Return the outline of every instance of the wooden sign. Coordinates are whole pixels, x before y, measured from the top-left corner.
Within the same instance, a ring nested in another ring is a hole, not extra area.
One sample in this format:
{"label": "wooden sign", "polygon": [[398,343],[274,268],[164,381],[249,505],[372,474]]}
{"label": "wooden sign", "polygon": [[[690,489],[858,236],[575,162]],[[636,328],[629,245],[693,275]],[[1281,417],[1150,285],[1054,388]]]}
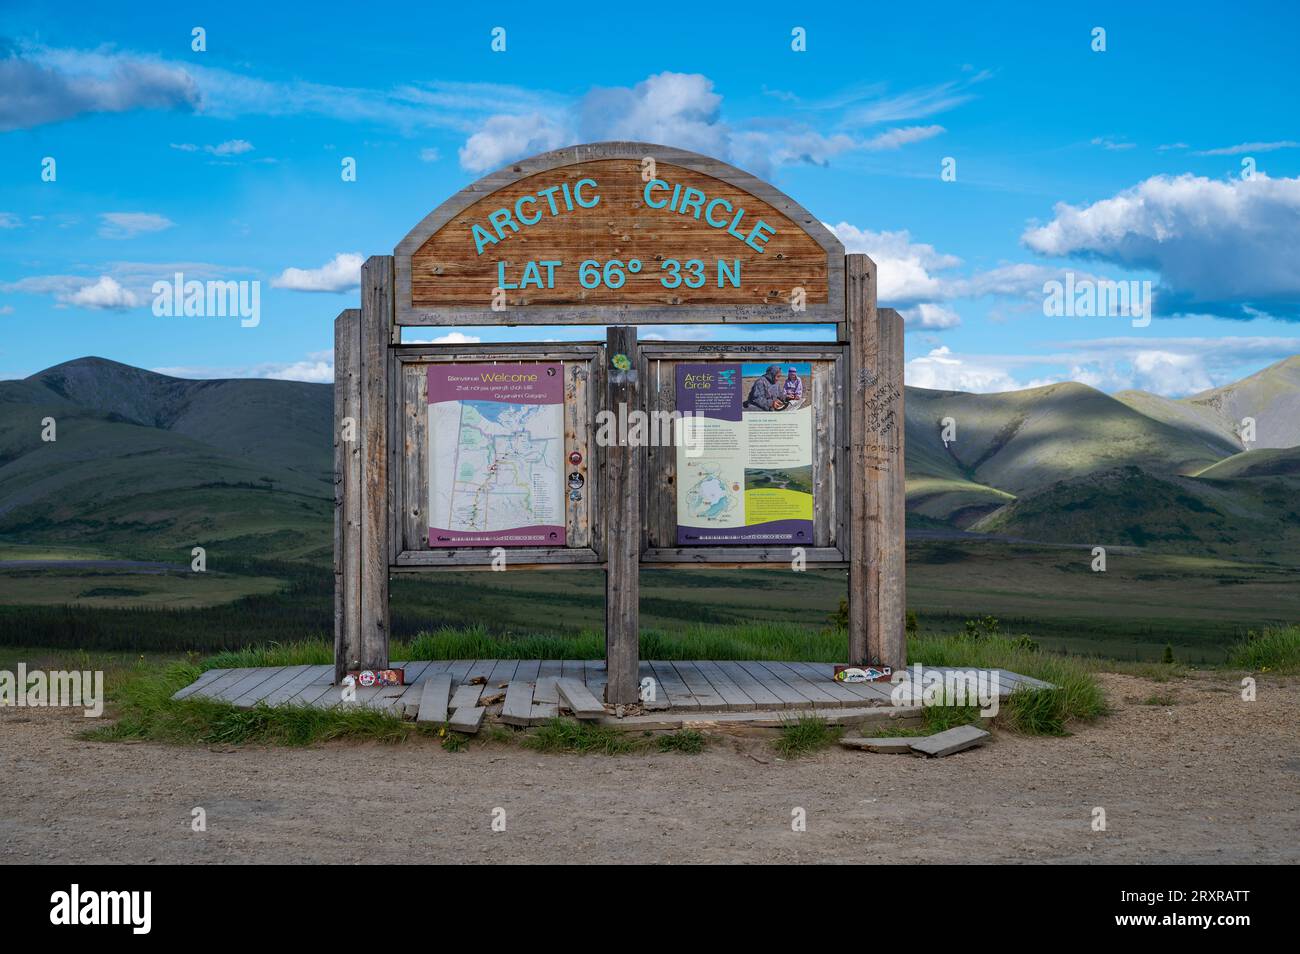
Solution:
{"label": "wooden sign", "polygon": [[663,147],[640,144],[599,144],[561,150],[512,166],[469,187],[426,218],[398,247],[395,258],[398,324],[633,323],[644,321],[770,321],[791,323],[836,320],[843,310],[843,247],[815,217],[765,183],[720,162]]}

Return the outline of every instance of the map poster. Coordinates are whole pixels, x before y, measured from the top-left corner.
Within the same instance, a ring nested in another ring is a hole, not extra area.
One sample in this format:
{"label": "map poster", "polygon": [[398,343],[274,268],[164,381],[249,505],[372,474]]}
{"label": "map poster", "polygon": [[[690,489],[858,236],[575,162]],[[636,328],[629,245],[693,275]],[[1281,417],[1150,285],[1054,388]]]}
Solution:
{"label": "map poster", "polygon": [[678,364],[676,370],[676,408],[682,413],[677,440],[677,545],[811,545],[813,536],[813,450],[812,363],[788,362]]}
{"label": "map poster", "polygon": [[429,489],[429,547],[565,546],[563,367],[559,362],[524,364],[431,364],[428,369]]}

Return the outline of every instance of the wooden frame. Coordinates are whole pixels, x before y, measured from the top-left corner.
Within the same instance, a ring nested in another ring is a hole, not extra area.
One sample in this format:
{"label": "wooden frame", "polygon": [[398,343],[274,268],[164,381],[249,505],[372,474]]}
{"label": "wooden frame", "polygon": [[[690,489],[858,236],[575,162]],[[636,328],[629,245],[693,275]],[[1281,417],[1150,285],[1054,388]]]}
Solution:
{"label": "wooden frame", "polygon": [[713,158],[666,146],[633,142],[607,142],[566,147],[516,162],[469,185],[429,214],[398,244],[395,252],[396,324],[403,326],[494,325],[506,323],[523,325],[769,322],[792,323],[789,304],[734,306],[717,305],[629,306],[533,306],[504,313],[492,310],[488,302],[419,310],[409,304],[412,300],[412,256],[431,237],[472,204],[527,177],[573,165],[600,160],[624,159],[639,162],[647,156],[706,175],[738,188],[782,212],[825,251],[828,301],[808,305],[797,322],[842,322],[844,309],[843,244],[810,212],[771,185],[741,170]]}
{"label": "wooden frame", "polygon": [[[335,322],[335,681],[349,669],[385,667],[389,661],[388,584],[390,573],[488,569],[492,556],[486,548],[442,550],[410,545],[423,524],[427,483],[427,383],[419,370],[434,362],[557,361],[564,363],[566,384],[565,446],[582,447],[586,515],[566,510],[566,535],[580,546],[510,549],[509,569],[598,568],[606,572],[607,703],[628,704],[638,699],[638,569],[645,567],[791,567],[791,548],[751,546],[682,547],[664,545],[668,511],[664,493],[651,478],[674,448],[598,447],[591,431],[595,411],[623,404],[643,410],[672,409],[673,361],[746,360],[763,355],[814,362],[823,370],[812,378],[818,406],[814,455],[814,545],[803,550],[809,568],[849,568],[849,662],[905,666],[904,611],[903,321],[895,310],[876,307],[876,267],[866,255],[845,255],[839,241],[802,207],[763,181],[714,159],[649,143],[604,143],[570,147],[516,163],[467,187],[423,219],[389,256],[372,256],[362,268],[361,308],[345,310]],[[706,175],[754,196],[794,224],[825,253],[825,301],[808,303],[804,312],[786,303],[527,305],[496,312],[482,302],[418,309],[412,306],[412,255],[432,236],[472,204],[531,175],[597,160],[640,159],[645,156]],[[837,333],[834,343],[703,343],[636,340],[638,323],[833,323]],[[402,344],[402,326],[587,324],[607,326],[606,341],[503,344]],[[614,355],[627,356],[631,364],[613,366]]]}

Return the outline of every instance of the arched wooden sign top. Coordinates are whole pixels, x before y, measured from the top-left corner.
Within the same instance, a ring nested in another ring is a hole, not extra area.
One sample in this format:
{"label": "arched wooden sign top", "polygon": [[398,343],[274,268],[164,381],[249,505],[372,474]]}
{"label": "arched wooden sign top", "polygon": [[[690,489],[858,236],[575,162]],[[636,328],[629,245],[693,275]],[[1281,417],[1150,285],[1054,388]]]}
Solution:
{"label": "arched wooden sign top", "polygon": [[566,148],[518,162],[471,185],[428,215],[395,250],[396,320],[399,325],[697,322],[839,322],[844,314],[844,252],[842,244],[811,213],[763,181],[713,158],[646,143],[603,143]]}

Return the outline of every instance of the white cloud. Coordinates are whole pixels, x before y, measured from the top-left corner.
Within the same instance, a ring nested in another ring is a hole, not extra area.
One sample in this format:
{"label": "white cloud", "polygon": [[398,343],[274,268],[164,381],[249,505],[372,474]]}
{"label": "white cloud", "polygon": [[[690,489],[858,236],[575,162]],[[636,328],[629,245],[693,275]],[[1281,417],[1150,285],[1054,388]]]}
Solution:
{"label": "white cloud", "polygon": [[13,213],[7,212],[0,212],[0,229],[13,229],[20,228],[22,224],[20,217]]}
{"label": "white cloud", "polygon": [[1121,151],[1135,148],[1135,144],[1130,142],[1117,140],[1109,136],[1103,136],[1099,137],[1095,137],[1090,141],[1092,145],[1097,145],[1112,151]]}
{"label": "white cloud", "polygon": [[1202,156],[1226,156],[1262,152],[1268,152],[1283,149],[1300,147],[1300,142],[1288,140],[1283,141],[1261,142],[1248,142],[1225,147],[1220,147],[1196,152],[1195,155]]}
{"label": "white cloud", "polygon": [[271,282],[273,287],[306,292],[344,292],[360,287],[360,270],[365,259],[360,253],[339,253],[322,267],[314,269],[287,268]]}
{"label": "white cloud", "polygon": [[454,331],[432,338],[424,339],[403,337],[403,344],[476,344],[482,340],[477,336],[467,335],[458,331]]}
{"label": "white cloud", "polygon": [[500,167],[512,159],[522,156],[556,149],[573,141],[572,134],[556,121],[539,112],[523,115],[495,115],[486,120],[479,131],[471,135],[459,152],[460,165],[470,172],[483,172]]}
{"label": "white cloud", "polygon": [[204,150],[214,156],[225,156],[240,155],[251,151],[255,148],[249,141],[239,139],[225,141],[216,145],[210,145],[204,146]]}
{"label": "white cloud", "polygon": [[16,46],[0,40],[0,132],[62,121],[86,113],[115,113],[141,109],[175,109],[191,111],[200,107],[201,97],[196,80],[186,69],[151,58],[104,53],[81,53],[30,46]]}
{"label": "white cloud", "polygon": [[900,309],[900,313],[906,326],[932,330],[952,328],[961,324],[961,318],[957,313],[948,307],[934,303],[921,303],[914,306]]}
{"label": "white cloud", "polygon": [[945,345],[930,351],[927,355],[907,361],[904,368],[905,383],[910,386],[940,390],[958,390],[984,393],[1019,389],[1025,386],[1009,375],[1006,370],[979,358],[963,358],[956,355]]}
{"label": "white cloud", "polygon": [[848,122],[858,124],[871,124],[903,121],[922,118],[952,109],[974,98],[971,87],[989,78],[991,74],[987,71],[979,71],[962,79],[906,91],[893,95],[876,98],[854,109],[848,117]]}
{"label": "white cloud", "polygon": [[437,148],[429,147],[420,150],[419,157],[421,162],[431,163],[439,161],[440,157],[440,152]]}
{"label": "white cloud", "polygon": [[98,310],[123,310],[136,307],[140,304],[139,298],[131,291],[123,287],[115,280],[108,276],[101,276],[97,281],[84,285],[75,291],[58,295],[58,300],[71,306]]}
{"label": "white cloud", "polygon": [[847,222],[836,225],[824,223],[843,243],[847,253],[866,253],[877,265],[879,286],[878,298],[881,303],[900,308],[947,297],[943,280],[933,273],[961,265],[961,258],[939,252],[931,245],[913,242],[907,230],[892,232],[874,232],[859,228]]}
{"label": "white cloud", "polygon": [[863,148],[870,150],[888,150],[897,149],[905,145],[929,139],[942,134],[946,131],[943,126],[936,125],[894,128],[886,131],[871,138],[864,143]]}
{"label": "white cloud", "polygon": [[1021,238],[1026,246],[1044,255],[1089,257],[1127,268],[1157,270],[1162,283],[1155,299],[1164,314],[1207,313],[1229,318],[1250,319],[1263,313],[1300,320],[1300,178],[1272,179],[1260,172],[1253,179],[1214,180],[1190,175],[1152,177],[1112,197],[1083,207],[1057,203],[1051,223],[1028,229]]}
{"label": "white cloud", "polygon": [[7,305],[0,306],[0,316],[5,316],[15,314],[14,306],[5,304]]}
{"label": "white cloud", "polygon": [[162,215],[142,212],[110,212],[100,214],[102,224],[98,233],[101,237],[116,240],[133,238],[138,235],[161,231],[174,226],[174,222]]}

